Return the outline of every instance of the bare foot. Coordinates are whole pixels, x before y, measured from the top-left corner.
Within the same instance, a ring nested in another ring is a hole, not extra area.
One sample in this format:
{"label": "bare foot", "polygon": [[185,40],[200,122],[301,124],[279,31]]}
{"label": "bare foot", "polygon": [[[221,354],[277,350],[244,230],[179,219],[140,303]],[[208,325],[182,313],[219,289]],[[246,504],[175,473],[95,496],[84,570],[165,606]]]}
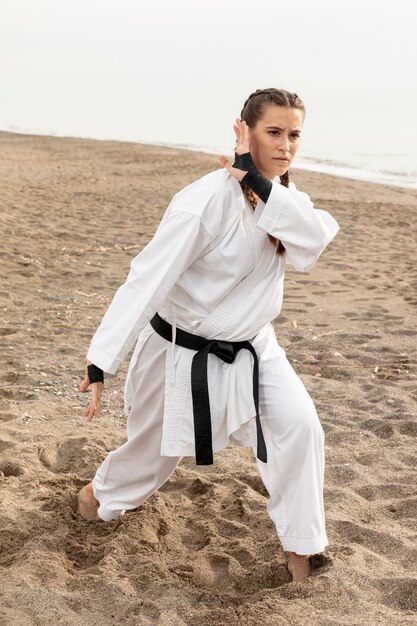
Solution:
{"label": "bare foot", "polygon": [[289,557],[287,567],[289,571],[293,578],[292,582],[299,582],[303,580],[309,576],[311,571],[310,555],[299,555],[294,552],[288,552]]}
{"label": "bare foot", "polygon": [[81,516],[85,519],[91,521],[100,520],[97,511],[99,507],[99,502],[94,496],[91,482],[83,487],[80,491],[78,495],[78,511]]}

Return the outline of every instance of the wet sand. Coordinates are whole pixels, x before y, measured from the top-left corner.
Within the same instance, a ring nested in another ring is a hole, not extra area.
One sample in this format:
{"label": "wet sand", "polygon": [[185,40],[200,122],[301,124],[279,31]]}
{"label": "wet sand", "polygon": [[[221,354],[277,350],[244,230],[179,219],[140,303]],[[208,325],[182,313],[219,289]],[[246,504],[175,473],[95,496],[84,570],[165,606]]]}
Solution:
{"label": "wet sand", "polygon": [[417,192],[292,168],[292,180],[313,199],[316,207],[330,210],[342,228],[311,271],[302,274],[288,267],[283,312],[274,322],[278,339],[314,400],[326,435],[325,509],[330,546],[313,558],[313,576],[300,583],[292,583],[275,529],[266,512],[267,496],[250,449],[231,447],[216,455],[214,466],[196,467],[192,458],[185,459],[169,481],[140,508],[111,523],[86,523],[76,513],[76,492],[91,479],[106,454],[124,441],[123,386],[129,358],[114,377],[107,376],[102,420],[87,424],[84,414],[88,394],[79,394],[88,344],[117,287],[125,280],[131,259],[150,241],[172,196],[186,184],[221,166],[214,155],[149,145],[0,133],[1,315],[0,428],[0,625],[98,625],[301,626],[414,624],[417,606],[416,547],[416,329],[417,279],[415,271]]}

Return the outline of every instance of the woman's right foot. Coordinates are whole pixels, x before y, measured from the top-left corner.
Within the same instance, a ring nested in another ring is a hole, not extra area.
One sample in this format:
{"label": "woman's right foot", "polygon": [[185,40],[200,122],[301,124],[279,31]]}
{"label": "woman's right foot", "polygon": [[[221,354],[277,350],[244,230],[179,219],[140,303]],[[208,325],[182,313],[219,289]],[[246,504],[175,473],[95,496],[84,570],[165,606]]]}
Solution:
{"label": "woman's right foot", "polygon": [[78,513],[85,519],[89,521],[96,521],[101,520],[97,512],[100,504],[98,500],[94,496],[92,485],[91,482],[81,489],[78,495]]}
{"label": "woman's right foot", "polygon": [[311,568],[310,555],[299,555],[294,552],[288,552],[289,559],[288,560],[287,568],[293,579],[292,582],[300,582],[309,576],[311,572]]}

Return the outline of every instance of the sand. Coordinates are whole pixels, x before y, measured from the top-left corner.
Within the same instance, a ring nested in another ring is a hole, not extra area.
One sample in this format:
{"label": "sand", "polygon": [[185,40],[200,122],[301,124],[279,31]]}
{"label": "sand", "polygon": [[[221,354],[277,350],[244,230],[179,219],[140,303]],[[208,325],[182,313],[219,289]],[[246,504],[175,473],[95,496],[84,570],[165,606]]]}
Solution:
{"label": "sand", "polygon": [[88,344],[117,287],[125,280],[131,259],[149,242],[172,195],[186,184],[221,166],[214,155],[148,145],[0,133],[1,272],[0,521],[0,625],[92,625],[307,626],[415,624],[417,604],[416,563],[416,334],[417,277],[415,271],[417,193],[409,190],[292,169],[292,180],[312,197],[316,207],[330,210],[342,228],[313,269],[304,274],[288,268],[283,311],[274,324],[280,342],[314,400],[326,435],[325,508],[330,545],[313,559],[313,575],[301,583],[292,583],[282,548],[266,510],[267,496],[250,449],[231,447],[216,455],[214,466],[196,467],[192,458],[185,459],[169,481],[140,508],[111,523],[85,522],[76,513],[76,492],[89,481],[105,455],[125,440],[125,425],[122,406],[123,385],[129,358],[114,377],[107,376],[102,420],[87,424],[83,413],[89,396],[79,392]]}

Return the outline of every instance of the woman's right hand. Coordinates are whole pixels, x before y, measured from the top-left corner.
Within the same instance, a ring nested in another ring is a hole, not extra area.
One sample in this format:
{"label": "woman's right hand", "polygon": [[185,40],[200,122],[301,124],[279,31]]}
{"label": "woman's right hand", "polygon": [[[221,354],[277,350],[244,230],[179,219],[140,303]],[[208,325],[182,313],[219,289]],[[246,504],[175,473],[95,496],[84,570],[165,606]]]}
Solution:
{"label": "woman's right hand", "polygon": [[[235,150],[236,154],[241,155],[250,152],[250,130],[246,122],[237,117],[234,129],[236,136],[236,145]],[[240,182],[248,172],[233,166],[224,155],[219,155],[218,158],[220,162],[233,177]]]}
{"label": "woman's right hand", "polygon": [[236,143],[235,152],[240,155],[244,154],[250,151],[250,131],[249,127],[245,121],[243,121],[238,117],[234,126],[234,130],[236,135]]}
{"label": "woman's right hand", "polygon": [[[91,398],[89,404],[86,409],[84,414],[89,422],[93,420],[94,416],[101,418],[100,402],[101,394],[104,387],[104,384],[100,382],[91,383]],[[87,366],[91,364],[87,359],[85,371],[85,376],[83,381],[80,386],[79,391],[85,393],[88,389],[90,383]]]}

